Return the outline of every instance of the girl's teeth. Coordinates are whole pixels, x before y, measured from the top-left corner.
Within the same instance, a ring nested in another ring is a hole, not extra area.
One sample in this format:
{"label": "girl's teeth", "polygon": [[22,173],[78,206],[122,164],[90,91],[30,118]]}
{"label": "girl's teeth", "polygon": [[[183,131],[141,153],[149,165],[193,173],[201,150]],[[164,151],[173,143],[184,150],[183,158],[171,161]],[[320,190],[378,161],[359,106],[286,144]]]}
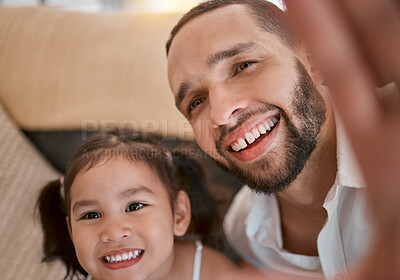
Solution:
{"label": "girl's teeth", "polygon": [[269,131],[271,130],[271,128],[267,122],[265,125],[266,130]]}
{"label": "girl's teeth", "polygon": [[243,149],[247,147],[247,145],[244,139],[243,138],[239,138],[238,141],[238,143],[241,149]]}
{"label": "girl's teeth", "polygon": [[139,254],[139,250],[135,250],[134,255],[136,258]]}
{"label": "girl's teeth", "polygon": [[257,128],[260,134],[266,134],[266,129],[264,125],[260,124],[257,126]]}
{"label": "girl's teeth", "polygon": [[125,261],[137,258],[141,253],[143,251],[139,250],[133,250],[135,251],[131,251],[128,253],[124,253],[121,255],[116,254],[116,255],[109,256],[105,256],[104,259],[107,263],[111,263]]}
{"label": "girl's teeth", "polygon": [[245,134],[245,137],[248,143],[251,144],[255,141],[255,138],[252,133],[248,132]]}

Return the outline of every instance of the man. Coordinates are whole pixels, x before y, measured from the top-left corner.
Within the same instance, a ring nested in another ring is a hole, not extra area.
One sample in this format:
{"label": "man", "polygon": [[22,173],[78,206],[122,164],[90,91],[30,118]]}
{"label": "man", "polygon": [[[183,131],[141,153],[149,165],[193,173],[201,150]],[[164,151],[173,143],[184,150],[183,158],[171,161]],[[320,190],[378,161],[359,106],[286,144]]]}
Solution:
{"label": "man", "polygon": [[304,45],[293,32],[284,14],[273,5],[261,0],[224,0],[202,3],[184,16],[171,33],[171,37],[167,44],[169,82],[178,108],[192,124],[197,144],[220,165],[230,171],[254,190],[244,187],[236,197],[225,219],[225,229],[228,239],[236,250],[245,260],[259,267],[266,267],[308,277],[324,277],[347,276],[347,267],[352,267],[364,254],[370,239],[369,224],[366,211],[364,183],[354,163],[339,121],[335,119],[332,104],[323,78]]}

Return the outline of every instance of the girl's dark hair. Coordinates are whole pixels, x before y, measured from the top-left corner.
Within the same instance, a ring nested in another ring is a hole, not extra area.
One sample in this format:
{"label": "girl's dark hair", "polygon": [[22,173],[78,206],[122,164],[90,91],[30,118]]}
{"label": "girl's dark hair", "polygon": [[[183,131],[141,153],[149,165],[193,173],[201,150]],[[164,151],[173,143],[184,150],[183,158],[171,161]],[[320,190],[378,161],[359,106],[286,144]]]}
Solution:
{"label": "girl's dark hair", "polygon": [[70,214],[70,188],[77,175],[111,159],[124,160],[137,163],[138,162],[147,164],[155,173],[166,188],[169,195],[172,209],[174,212],[174,205],[177,193],[181,190],[186,191],[191,201],[192,215],[188,233],[202,239],[203,243],[215,246],[220,243],[217,235],[219,220],[215,203],[206,191],[205,178],[203,170],[196,160],[178,151],[170,152],[152,140],[148,136],[144,137],[139,132],[129,131],[108,130],[100,133],[78,147],[71,157],[66,168],[63,185],[59,180],[48,183],[41,191],[37,204],[44,234],[44,263],[57,259],[61,260],[67,268],[67,273],[64,279],[71,279],[82,276],[86,277],[87,273],[78,262],[73,244],[70,237],[66,219]]}
{"label": "girl's dark hair", "polygon": [[166,44],[166,54],[168,55],[172,42],[179,30],[190,21],[195,18],[210,11],[229,5],[245,5],[248,9],[248,15],[243,16],[252,16],[254,20],[262,30],[269,32],[277,36],[286,46],[293,48],[299,41],[288,19],[287,14],[271,3],[265,0],[209,0],[201,3],[194,7],[181,18],[172,30],[169,38]]}

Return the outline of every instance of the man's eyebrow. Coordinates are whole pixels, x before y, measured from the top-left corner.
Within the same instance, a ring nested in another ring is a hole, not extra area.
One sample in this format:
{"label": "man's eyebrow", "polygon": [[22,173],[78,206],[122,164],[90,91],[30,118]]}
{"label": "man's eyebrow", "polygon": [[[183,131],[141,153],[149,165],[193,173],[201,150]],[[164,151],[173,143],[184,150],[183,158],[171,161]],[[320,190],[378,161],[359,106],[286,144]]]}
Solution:
{"label": "man's eyebrow", "polygon": [[189,88],[190,88],[190,84],[186,82],[183,82],[180,86],[178,92],[178,93],[175,99],[175,105],[179,110],[179,107],[185,96]]}
{"label": "man's eyebrow", "polygon": [[[221,61],[235,56],[239,54],[244,52],[248,52],[253,50],[257,47],[256,43],[249,41],[251,42],[239,43],[228,49],[219,51],[209,56],[207,60],[207,66],[211,68]],[[187,93],[191,85],[187,82],[183,82],[180,86],[177,95],[175,99],[175,106],[179,109],[180,105]]]}
{"label": "man's eyebrow", "polygon": [[154,195],[154,192],[150,189],[142,185],[135,187],[123,191],[119,193],[118,192],[117,198],[120,199],[121,199],[132,196],[139,193],[146,193]]}
{"label": "man's eyebrow", "polygon": [[207,66],[211,68],[215,66],[218,63],[225,59],[227,59],[235,56],[241,53],[250,51],[254,50],[257,46],[256,43],[249,41],[251,42],[239,43],[228,49],[222,50],[215,53],[209,56],[207,60]]}

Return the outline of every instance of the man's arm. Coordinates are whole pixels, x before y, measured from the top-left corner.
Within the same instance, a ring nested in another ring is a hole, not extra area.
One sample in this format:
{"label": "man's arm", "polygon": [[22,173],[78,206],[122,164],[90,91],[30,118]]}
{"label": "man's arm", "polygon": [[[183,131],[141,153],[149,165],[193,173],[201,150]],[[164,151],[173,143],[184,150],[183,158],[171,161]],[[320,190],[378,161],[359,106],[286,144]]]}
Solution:
{"label": "man's arm", "polygon": [[399,86],[400,76],[400,5],[398,1],[387,0],[285,0],[289,13],[300,33],[305,38],[318,65],[321,69],[349,136],[367,182],[370,202],[375,220],[376,234],[371,251],[364,263],[354,275],[355,279],[400,279],[400,107],[398,90],[391,96],[383,98],[376,93],[374,87],[388,81],[395,81]]}

